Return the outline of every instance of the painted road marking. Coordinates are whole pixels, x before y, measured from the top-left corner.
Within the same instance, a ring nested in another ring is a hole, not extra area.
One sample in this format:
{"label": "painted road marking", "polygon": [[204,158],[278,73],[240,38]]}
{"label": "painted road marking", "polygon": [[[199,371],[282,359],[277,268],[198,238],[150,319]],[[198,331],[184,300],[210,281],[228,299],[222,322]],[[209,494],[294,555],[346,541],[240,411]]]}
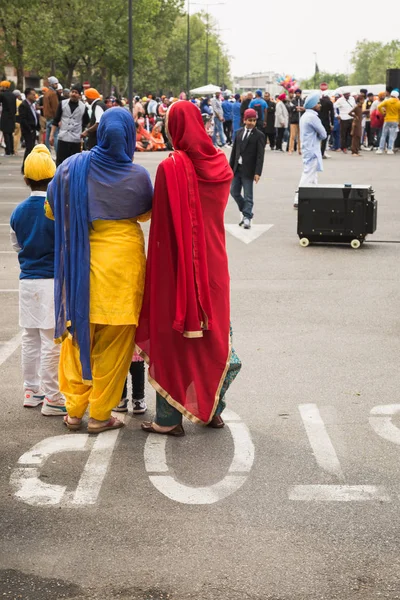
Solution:
{"label": "painted road marking", "polygon": [[244,243],[249,244],[254,241],[264,233],[274,226],[271,224],[256,224],[251,226],[251,229],[247,230],[237,224],[225,224],[225,229],[232,235]]}
{"label": "painted road marking", "polygon": [[[27,466],[15,468],[11,476],[10,482],[18,499],[32,506],[53,506],[62,504],[66,506],[78,507],[95,504],[110,463],[111,458],[120,430],[116,430],[103,433],[94,439],[89,434],[65,435],[47,438],[38,443],[19,459],[18,464]],[[91,451],[75,492],[66,493],[66,486],[51,484],[40,480],[40,469],[46,462],[50,456],[65,452],[76,452],[79,451]]]}
{"label": "painted road marking", "polygon": [[362,485],[296,485],[289,492],[289,500],[298,501],[332,502],[369,501],[373,500],[378,501],[384,501],[388,502],[391,500],[386,492],[384,487],[380,486]]}
{"label": "painted road marking", "polygon": [[324,424],[318,408],[316,404],[303,404],[298,407],[302,418],[306,433],[318,465],[326,472],[337,477],[342,481],[344,477],[337,455]]}
{"label": "painted road marking", "polygon": [[253,465],[255,452],[253,443],[248,429],[237,414],[230,410],[224,413],[224,420],[231,433],[234,444],[234,455],[227,475],[220,481],[213,485],[197,487],[185,485],[177,481],[174,476],[163,474],[169,471],[166,458],[166,446],[168,438],[164,436],[148,436],[144,452],[145,466],[147,473],[162,473],[162,475],[149,475],[150,480],[157,490],[172,500],[181,503],[194,505],[213,504],[227,497],[235,492],[244,484]]}
{"label": "painted road marking", "polygon": [[381,437],[400,446],[400,430],[392,422],[392,416],[400,413],[400,404],[389,404],[387,405],[379,405],[373,408],[370,412],[369,423],[376,433]]}
{"label": "painted road marking", "polygon": [[0,344],[0,366],[14,353],[19,346],[21,342],[22,335],[23,334],[19,333],[6,342]]}

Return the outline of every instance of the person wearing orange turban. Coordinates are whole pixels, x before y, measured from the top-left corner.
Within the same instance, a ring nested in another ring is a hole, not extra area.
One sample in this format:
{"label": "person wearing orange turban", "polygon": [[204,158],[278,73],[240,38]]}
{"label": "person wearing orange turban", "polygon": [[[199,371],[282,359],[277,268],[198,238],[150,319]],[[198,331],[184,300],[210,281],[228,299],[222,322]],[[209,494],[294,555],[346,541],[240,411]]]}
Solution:
{"label": "person wearing orange turban", "polygon": [[95,88],[88,88],[85,92],[86,99],[91,108],[91,116],[88,127],[82,132],[82,138],[87,138],[86,149],[91,150],[97,143],[97,129],[101,118],[104,112],[107,108],[105,104],[102,102],[100,94]]}
{"label": "person wearing orange turban", "polygon": [[10,81],[1,81],[0,86],[0,103],[2,107],[0,122],[0,129],[3,133],[5,146],[5,155],[8,156],[14,153],[13,133],[15,129],[16,117],[16,96],[9,90],[10,86]]}

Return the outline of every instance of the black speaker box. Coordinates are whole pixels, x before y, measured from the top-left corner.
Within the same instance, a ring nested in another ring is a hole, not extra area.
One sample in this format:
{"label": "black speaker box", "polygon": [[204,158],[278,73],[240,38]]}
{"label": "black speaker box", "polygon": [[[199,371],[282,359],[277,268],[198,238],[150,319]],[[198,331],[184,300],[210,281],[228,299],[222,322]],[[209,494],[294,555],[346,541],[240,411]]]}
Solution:
{"label": "black speaker box", "polygon": [[391,92],[393,89],[398,88],[400,91],[400,69],[396,69],[392,68],[394,69],[387,69],[386,74],[386,85],[387,89]]}

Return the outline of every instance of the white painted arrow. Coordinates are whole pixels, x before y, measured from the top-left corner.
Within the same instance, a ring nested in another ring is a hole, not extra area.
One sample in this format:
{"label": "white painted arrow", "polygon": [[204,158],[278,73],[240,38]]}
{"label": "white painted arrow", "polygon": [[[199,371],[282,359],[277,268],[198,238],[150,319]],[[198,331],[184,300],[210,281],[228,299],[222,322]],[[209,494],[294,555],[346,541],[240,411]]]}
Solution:
{"label": "white painted arrow", "polygon": [[274,226],[271,224],[256,224],[251,226],[251,229],[247,230],[237,224],[225,224],[225,229],[232,235],[244,243],[248,244],[252,242],[262,235],[265,232]]}

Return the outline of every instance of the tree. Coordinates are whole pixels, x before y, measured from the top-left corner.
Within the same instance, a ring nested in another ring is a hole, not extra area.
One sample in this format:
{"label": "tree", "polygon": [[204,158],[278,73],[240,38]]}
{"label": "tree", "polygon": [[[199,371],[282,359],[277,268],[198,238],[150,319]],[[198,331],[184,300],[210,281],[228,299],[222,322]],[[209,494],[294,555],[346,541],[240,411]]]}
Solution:
{"label": "tree", "polygon": [[306,89],[314,89],[315,87],[319,87],[321,83],[327,83],[329,89],[335,89],[339,87],[345,86],[349,84],[349,79],[348,75],[341,73],[330,73],[321,71],[314,76],[308,79],[301,80],[301,85]]}
{"label": "tree", "polygon": [[[0,54],[5,64],[13,64],[18,70],[18,86],[22,87],[24,70],[35,70],[45,80],[50,74],[56,75],[65,86],[69,87],[72,81],[88,80],[104,94],[108,94],[112,85],[126,95],[128,70],[128,19],[127,2],[119,0],[64,0],[60,2],[52,0],[41,0],[40,4],[22,0],[0,0],[2,7],[0,14]],[[135,90],[143,94],[174,90],[175,96],[186,87],[187,16],[182,12],[183,0],[134,0],[133,44],[134,52],[133,68]],[[203,13],[190,16],[191,30],[191,63],[190,78],[192,87],[204,84],[205,49],[208,30],[208,51],[209,73],[213,80],[229,81],[229,60],[223,50],[216,28],[216,22]]]}

